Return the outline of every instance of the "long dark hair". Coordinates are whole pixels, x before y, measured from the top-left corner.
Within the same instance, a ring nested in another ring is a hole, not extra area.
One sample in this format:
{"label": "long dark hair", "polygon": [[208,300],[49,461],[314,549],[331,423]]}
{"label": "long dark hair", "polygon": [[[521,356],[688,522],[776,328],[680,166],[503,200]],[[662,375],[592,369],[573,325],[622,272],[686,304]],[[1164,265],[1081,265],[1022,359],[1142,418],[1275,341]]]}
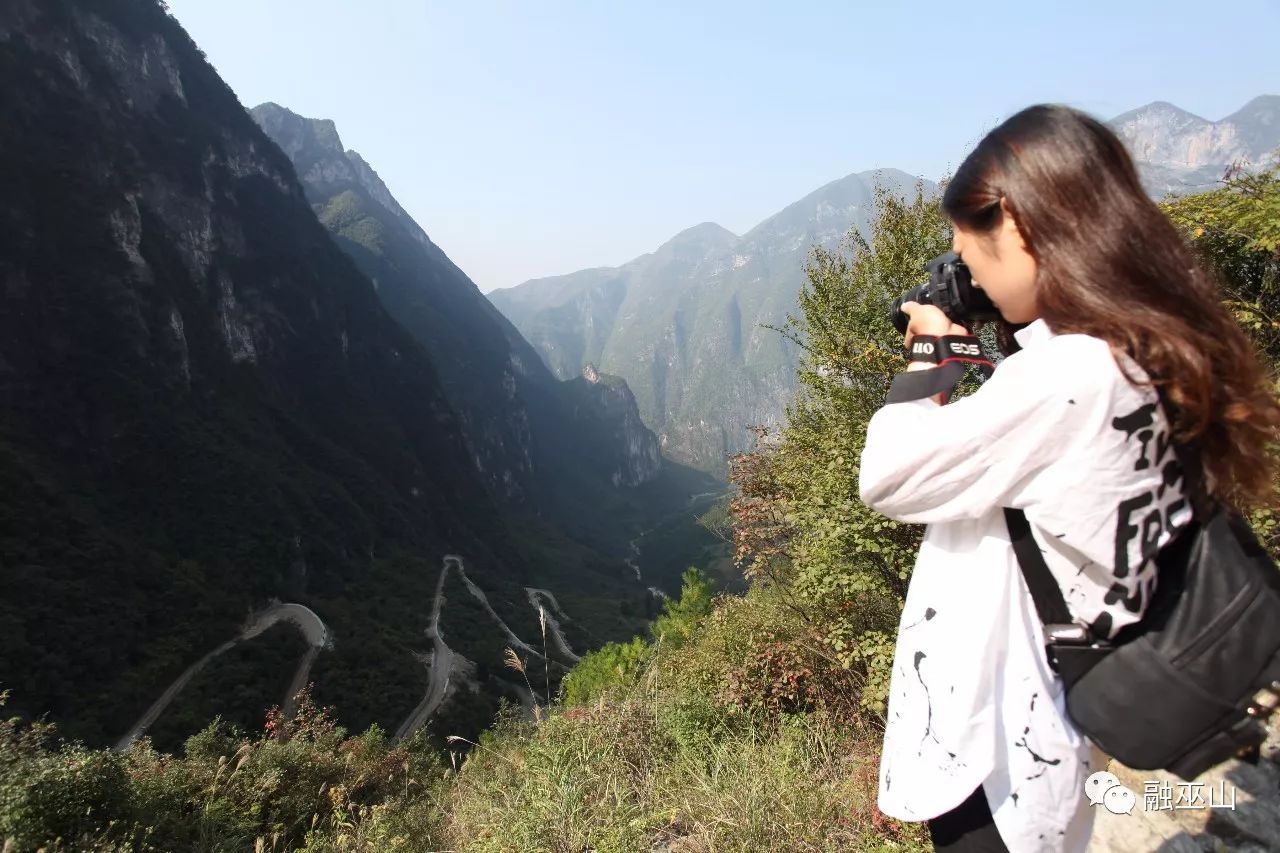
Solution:
{"label": "long dark hair", "polygon": [[1280,404],[1254,347],[1223,304],[1215,281],[1198,261],[1191,246],[1144,191],[1125,145],[1103,123],[1079,111],[1056,104],[1025,108],[989,133],[963,162],[945,190],[941,207],[953,223],[969,231],[988,233],[1001,224],[1003,197],[1037,266],[1037,298],[1040,316],[1057,333],[1085,333],[1102,339],[1140,364],[1151,382],[1164,390],[1175,409],[1175,438],[1198,449],[1213,493],[1236,508],[1275,503],[1275,461],[1268,448],[1280,435]]}

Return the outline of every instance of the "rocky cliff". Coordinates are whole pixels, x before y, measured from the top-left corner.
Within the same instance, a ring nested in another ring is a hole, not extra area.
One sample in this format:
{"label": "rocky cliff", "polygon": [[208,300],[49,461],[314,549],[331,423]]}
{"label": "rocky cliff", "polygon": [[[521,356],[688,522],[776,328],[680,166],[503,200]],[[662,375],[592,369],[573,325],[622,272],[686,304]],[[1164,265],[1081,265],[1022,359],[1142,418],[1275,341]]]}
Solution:
{"label": "rocky cliff", "polygon": [[583,369],[580,379],[569,381],[569,392],[577,402],[573,410],[575,419],[590,425],[590,430],[603,432],[611,436],[614,443],[625,449],[608,475],[614,486],[633,486],[654,479],[660,470],[661,458],[656,436],[646,428],[639,416],[634,397],[625,381],[619,377],[600,373],[589,362]]}
{"label": "rocky cliff", "polygon": [[1237,163],[1257,165],[1273,157],[1280,146],[1280,96],[1264,95],[1253,99],[1238,111],[1218,121],[1209,121],[1166,102],[1155,102],[1116,117],[1108,123],[1125,142],[1138,164],[1148,191],[1154,196],[1161,197],[1170,192],[1185,194],[1214,189],[1227,167]]}

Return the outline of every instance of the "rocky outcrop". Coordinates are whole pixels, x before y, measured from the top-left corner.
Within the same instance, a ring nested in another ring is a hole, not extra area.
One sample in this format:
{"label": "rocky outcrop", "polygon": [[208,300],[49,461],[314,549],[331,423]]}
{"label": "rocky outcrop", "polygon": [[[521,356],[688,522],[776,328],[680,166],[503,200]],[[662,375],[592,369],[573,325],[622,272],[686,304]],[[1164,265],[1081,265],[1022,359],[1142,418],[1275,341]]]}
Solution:
{"label": "rocky outcrop", "polygon": [[657,437],[642,422],[633,396],[625,381],[618,377],[600,373],[589,363],[584,366],[580,379],[569,382],[569,394],[575,401],[574,416],[595,431],[609,437],[615,455],[608,474],[614,486],[633,486],[654,479],[659,473],[661,458]]}
{"label": "rocky outcrop", "polygon": [[1255,98],[1236,112],[1218,121],[1209,121],[1166,102],[1156,102],[1117,116],[1108,123],[1124,141],[1138,165],[1146,188],[1153,196],[1161,197],[1170,192],[1186,194],[1214,188],[1228,167],[1237,163],[1259,165],[1274,156],[1280,144],[1280,96],[1269,95]]}

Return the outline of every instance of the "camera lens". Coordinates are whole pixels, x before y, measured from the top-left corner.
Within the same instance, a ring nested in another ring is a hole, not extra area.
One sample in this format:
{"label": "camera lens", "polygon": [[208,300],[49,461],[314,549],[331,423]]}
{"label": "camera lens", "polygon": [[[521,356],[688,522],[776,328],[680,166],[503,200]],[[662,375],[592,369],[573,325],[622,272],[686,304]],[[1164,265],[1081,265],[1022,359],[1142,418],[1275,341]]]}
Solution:
{"label": "camera lens", "polygon": [[890,307],[890,316],[895,329],[901,334],[905,334],[910,320],[909,316],[900,309],[905,302],[916,302],[920,304],[929,304],[928,291],[928,284],[926,283],[911,289],[901,296],[894,299]]}

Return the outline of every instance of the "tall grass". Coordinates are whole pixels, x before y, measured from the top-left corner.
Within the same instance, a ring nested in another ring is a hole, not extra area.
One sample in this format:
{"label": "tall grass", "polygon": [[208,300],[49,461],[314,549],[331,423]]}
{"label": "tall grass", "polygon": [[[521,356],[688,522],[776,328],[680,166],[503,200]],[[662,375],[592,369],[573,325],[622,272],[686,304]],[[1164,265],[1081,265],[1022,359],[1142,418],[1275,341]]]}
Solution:
{"label": "tall grass", "polygon": [[[640,671],[618,669],[618,682],[588,705],[552,708],[539,724],[506,713],[462,766],[446,805],[446,832],[462,849],[478,851],[685,851],[830,851],[931,849],[923,829],[886,819],[875,810],[879,729],[863,716],[856,696],[844,702],[829,701],[818,694],[844,686],[829,681],[800,689],[793,703],[803,710],[785,711],[780,705],[750,701],[763,688],[758,681],[790,676],[753,665],[762,659],[772,660],[778,647],[807,649],[804,622],[764,592],[725,601],[694,630],[669,632],[687,639],[657,644]],[[818,660],[796,659],[812,671]]]}

